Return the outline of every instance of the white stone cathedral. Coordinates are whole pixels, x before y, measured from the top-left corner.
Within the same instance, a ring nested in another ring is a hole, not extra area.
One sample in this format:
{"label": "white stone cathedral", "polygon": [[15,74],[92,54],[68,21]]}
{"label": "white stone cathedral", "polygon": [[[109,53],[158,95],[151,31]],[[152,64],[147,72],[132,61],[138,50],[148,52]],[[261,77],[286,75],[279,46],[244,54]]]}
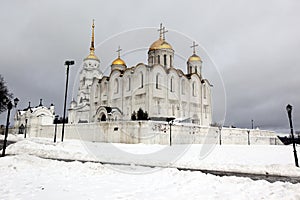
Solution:
{"label": "white stone cathedral", "polygon": [[148,51],[148,64],[141,63],[135,66],[127,67],[126,63],[120,58],[120,47],[118,51],[118,57],[112,62],[109,76],[104,76],[100,69],[100,59],[95,55],[94,38],[94,21],[92,27],[92,37],[90,49],[90,53],[84,60],[81,72],[78,92],[76,101],[72,100],[68,113],[69,123],[89,123],[102,121],[131,120],[132,112],[137,112],[140,108],[147,112],[150,120],[161,120],[172,117],[180,119],[184,121],[206,126],[210,125],[212,120],[211,89],[211,85],[208,80],[203,78],[202,73],[202,60],[195,52],[195,44],[192,46],[194,50],[193,55],[188,58],[187,63],[187,74],[175,67],[174,60],[174,50],[170,44],[165,40],[165,28],[161,26],[159,39],[152,43]]}

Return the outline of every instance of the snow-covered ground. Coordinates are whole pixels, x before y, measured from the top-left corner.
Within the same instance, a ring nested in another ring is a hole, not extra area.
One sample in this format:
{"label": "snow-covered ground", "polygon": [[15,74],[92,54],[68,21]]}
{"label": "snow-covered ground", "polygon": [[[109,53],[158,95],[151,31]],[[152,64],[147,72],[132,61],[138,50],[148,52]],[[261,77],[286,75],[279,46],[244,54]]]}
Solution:
{"label": "snow-covered ground", "polygon": [[[294,160],[291,146],[254,146],[224,145],[208,146],[202,145],[180,146],[147,145],[141,144],[134,145],[124,144],[106,144],[88,143],[77,140],[68,140],[54,144],[51,139],[37,138],[31,138],[24,140],[18,137],[10,136],[10,139],[14,139],[19,142],[8,146],[6,153],[13,155],[0,158],[0,199],[133,199],[245,199],[300,199],[299,191],[300,185],[283,182],[270,183],[264,180],[254,181],[248,178],[228,177],[220,177],[199,172],[182,171],[172,168],[154,168],[140,167],[132,164],[137,163],[166,166],[181,166],[205,169],[230,170],[248,172],[277,174],[299,176],[300,172],[299,168],[294,167]],[[99,163],[66,162],[40,158],[38,157],[61,158],[87,160],[96,160],[114,162],[133,163],[128,166],[103,165]],[[177,152],[173,156],[172,152]]]}

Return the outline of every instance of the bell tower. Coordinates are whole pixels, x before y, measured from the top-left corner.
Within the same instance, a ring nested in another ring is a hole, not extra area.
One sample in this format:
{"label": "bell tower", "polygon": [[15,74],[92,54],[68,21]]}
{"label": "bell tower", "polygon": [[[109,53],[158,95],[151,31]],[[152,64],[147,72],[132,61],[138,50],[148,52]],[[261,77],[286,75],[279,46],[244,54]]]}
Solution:
{"label": "bell tower", "polygon": [[83,60],[83,66],[79,76],[80,81],[79,82],[79,87],[77,97],[77,104],[80,105],[89,103],[90,97],[91,87],[94,79],[101,79],[103,75],[99,68],[100,66],[100,62],[99,58],[95,55],[95,51],[94,40],[95,42],[94,36],[94,32],[95,26],[94,21],[93,19],[92,28],[92,34],[90,48],[90,52],[88,56]]}

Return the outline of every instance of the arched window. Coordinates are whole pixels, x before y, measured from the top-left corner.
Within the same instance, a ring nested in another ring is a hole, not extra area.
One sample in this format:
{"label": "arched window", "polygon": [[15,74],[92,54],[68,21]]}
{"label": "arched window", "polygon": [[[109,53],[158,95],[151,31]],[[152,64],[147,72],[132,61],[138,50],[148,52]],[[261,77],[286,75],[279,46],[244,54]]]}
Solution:
{"label": "arched window", "polygon": [[144,79],[143,74],[141,71],[140,78],[140,88],[143,88]]}
{"label": "arched window", "polygon": [[170,66],[172,66],[172,55],[170,55]]}
{"label": "arched window", "polygon": [[192,94],[193,96],[197,96],[196,91],[196,82],[193,82],[192,85]]}
{"label": "arched window", "polygon": [[195,73],[197,73],[197,66],[195,66]]}
{"label": "arched window", "polygon": [[164,55],[164,66],[168,65],[167,64],[167,55]]}
{"label": "arched window", "polygon": [[189,72],[191,75],[192,71],[192,66],[188,67],[190,68],[190,72]]}
{"label": "arched window", "polygon": [[156,89],[159,89],[159,78],[160,74],[158,73],[157,72],[156,79]]}
{"label": "arched window", "polygon": [[117,78],[116,78],[114,82],[114,92],[116,95],[119,91],[119,82]]}
{"label": "arched window", "polygon": [[184,96],[185,92],[185,82],[184,78],[181,82],[181,92]]}
{"label": "arched window", "polygon": [[158,60],[158,64],[160,64],[160,56],[159,54],[157,58]]}
{"label": "arched window", "polygon": [[171,77],[170,82],[170,91],[173,92],[174,92],[174,79],[175,78]]}

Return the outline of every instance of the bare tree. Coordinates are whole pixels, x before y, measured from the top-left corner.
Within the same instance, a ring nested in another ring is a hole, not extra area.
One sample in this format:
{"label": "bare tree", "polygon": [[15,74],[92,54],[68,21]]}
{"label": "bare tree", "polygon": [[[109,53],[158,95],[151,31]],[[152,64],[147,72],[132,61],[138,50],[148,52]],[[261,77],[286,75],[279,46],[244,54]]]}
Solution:
{"label": "bare tree", "polygon": [[0,73],[0,113],[4,112],[7,108],[6,103],[10,100],[11,100],[13,95],[9,91],[4,80],[4,79]]}

